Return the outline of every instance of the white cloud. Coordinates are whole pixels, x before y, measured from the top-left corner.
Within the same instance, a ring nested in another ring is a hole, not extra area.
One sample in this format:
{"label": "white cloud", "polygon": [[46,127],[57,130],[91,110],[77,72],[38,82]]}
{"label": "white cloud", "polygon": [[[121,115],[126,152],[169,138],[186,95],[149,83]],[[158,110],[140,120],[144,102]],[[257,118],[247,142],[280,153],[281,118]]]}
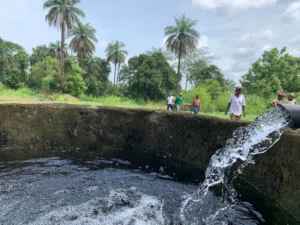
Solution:
{"label": "white cloud", "polygon": [[198,6],[203,9],[214,10],[226,15],[231,15],[251,9],[256,9],[261,8],[267,6],[273,5],[277,3],[277,0],[192,0],[192,4]]}
{"label": "white cloud", "polygon": [[160,47],[165,47],[165,43],[168,38],[169,37],[164,37],[164,38],[160,44]]}
{"label": "white cloud", "polygon": [[300,49],[294,49],[288,53],[290,53],[290,54],[296,57],[300,57]]}
{"label": "white cloud", "polygon": [[289,39],[288,42],[288,43],[292,44],[296,44],[300,43],[300,35],[298,35],[294,37]]}
{"label": "white cloud", "polygon": [[296,2],[291,3],[283,13],[282,16],[283,14],[283,19],[289,21],[300,22],[300,1]]}
{"label": "white cloud", "polygon": [[273,46],[269,44],[266,44],[262,46],[261,50],[263,51],[267,51],[272,49],[273,47]]}
{"label": "white cloud", "polygon": [[252,48],[238,47],[240,48],[236,48],[234,52],[237,56],[241,56],[248,55],[248,54],[253,52],[256,51]]}
{"label": "white cloud", "polygon": [[248,42],[260,40],[269,40],[276,36],[276,35],[272,30],[268,29],[267,30],[257,31],[255,32],[242,34],[239,38],[239,41],[242,42]]}
{"label": "white cloud", "polygon": [[98,43],[98,47],[101,48],[106,48],[108,44],[108,41],[102,40],[104,41],[99,41]]}
{"label": "white cloud", "polygon": [[203,35],[202,35],[199,40],[198,47],[208,47],[208,37]]}

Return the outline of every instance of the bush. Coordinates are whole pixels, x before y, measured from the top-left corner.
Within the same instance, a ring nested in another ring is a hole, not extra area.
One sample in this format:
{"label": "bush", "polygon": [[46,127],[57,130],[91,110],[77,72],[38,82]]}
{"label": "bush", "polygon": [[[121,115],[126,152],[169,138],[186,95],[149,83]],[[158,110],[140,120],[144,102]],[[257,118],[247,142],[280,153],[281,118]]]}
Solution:
{"label": "bush", "polygon": [[72,95],[73,96],[78,96],[82,94],[83,94],[86,89],[85,83],[83,80],[82,76],[85,72],[84,70],[79,67],[79,65],[75,64],[73,64],[70,72],[67,76],[67,83],[66,92]]}
{"label": "bush", "polygon": [[262,97],[255,95],[247,95],[246,97],[245,95],[246,106],[246,110],[247,114],[258,115],[265,111],[270,110],[269,101]]}
{"label": "bush", "polygon": [[217,98],[215,102],[215,105],[216,111],[223,111],[221,112],[225,111],[228,104],[229,100],[231,94],[227,92],[222,92],[224,93],[220,93],[220,94]]}

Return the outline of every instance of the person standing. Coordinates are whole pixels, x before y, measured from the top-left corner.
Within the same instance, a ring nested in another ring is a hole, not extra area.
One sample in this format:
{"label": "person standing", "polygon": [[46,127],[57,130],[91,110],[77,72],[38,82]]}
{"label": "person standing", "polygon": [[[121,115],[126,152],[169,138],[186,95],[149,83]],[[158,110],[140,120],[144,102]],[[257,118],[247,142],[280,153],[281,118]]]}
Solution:
{"label": "person standing", "polygon": [[278,95],[277,99],[274,100],[269,103],[274,109],[278,104],[280,104],[283,99],[284,99],[285,95],[286,94],[282,91],[281,90],[278,94]]}
{"label": "person standing", "polygon": [[199,96],[199,94],[196,94],[196,96],[192,104],[192,109],[193,107],[194,114],[198,114],[201,108],[200,94]]}
{"label": "person standing", "polygon": [[167,98],[167,109],[168,111],[170,107],[172,111],[173,109],[173,95],[172,97],[171,92]]}
{"label": "person standing", "polygon": [[178,112],[183,104],[183,102],[182,95],[184,94],[180,93],[179,94],[176,98],[175,105],[176,105],[176,109]]}
{"label": "person standing", "polygon": [[235,90],[235,94],[231,95],[225,113],[226,116],[229,109],[230,115],[230,119],[233,120],[239,120],[241,119],[242,111],[244,117],[246,116],[246,112],[245,107],[246,106],[244,96],[241,94],[242,92],[243,87],[241,86],[237,86]]}
{"label": "person standing", "polygon": [[284,104],[293,104],[298,105],[298,103],[296,99],[295,98],[295,94],[294,93],[290,93],[287,100],[286,100]]}

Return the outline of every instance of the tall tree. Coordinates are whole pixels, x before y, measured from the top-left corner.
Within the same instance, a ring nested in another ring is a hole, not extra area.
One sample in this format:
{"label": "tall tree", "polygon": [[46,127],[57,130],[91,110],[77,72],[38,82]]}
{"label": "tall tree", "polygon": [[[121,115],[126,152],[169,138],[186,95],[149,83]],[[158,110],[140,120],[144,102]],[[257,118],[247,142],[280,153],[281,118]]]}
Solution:
{"label": "tall tree", "polygon": [[244,86],[247,93],[260,95],[264,97],[268,97],[273,94],[282,89],[289,92],[295,92],[299,91],[300,85],[300,58],[295,57],[286,52],[287,51],[286,46],[280,50],[276,48],[264,52],[261,57],[257,61],[253,63],[247,74],[243,75],[240,81],[243,86]]}
{"label": "tall tree", "polygon": [[217,66],[213,65],[207,65],[205,61],[201,60],[200,60],[194,64],[191,70],[190,79],[191,82],[196,86],[197,86],[206,82],[206,80],[210,79],[214,79],[217,80],[224,88],[224,76],[221,71]]}
{"label": "tall tree", "polygon": [[[49,55],[54,58],[58,58],[56,59],[60,60],[61,48],[61,42],[57,40],[56,42],[51,42],[49,45]],[[68,56],[68,51],[67,44],[65,44],[64,49],[64,58]]]}
{"label": "tall tree", "polygon": [[112,62],[115,66],[114,77],[114,89],[116,86],[116,78],[118,77],[117,74],[117,65],[118,67],[118,75],[119,73],[120,65],[124,63],[126,59],[128,52],[122,48],[125,48],[125,44],[124,43],[117,40],[118,41],[114,41],[109,44],[108,45],[105,51],[106,53],[107,60],[108,62]]}
{"label": "tall tree", "polygon": [[168,92],[174,91],[176,84],[176,73],[167,61],[167,60],[163,53],[155,52],[151,54],[143,54],[130,58],[128,62],[128,66],[124,66],[120,72],[121,81],[125,84],[125,94],[132,97],[136,99],[142,99],[146,100],[148,97],[152,100],[160,100],[165,98]]}
{"label": "tall tree", "polygon": [[29,64],[29,59],[28,55],[24,49],[25,48],[23,48],[17,44],[7,41],[4,40],[0,38],[0,82],[3,82],[3,84],[11,88],[16,89],[20,87],[22,83],[26,81],[27,75],[27,71]]}
{"label": "tall tree", "polygon": [[97,43],[98,41],[95,35],[96,31],[89,23],[86,24],[79,24],[78,26],[74,26],[69,33],[69,36],[72,37],[69,47],[76,53],[79,60],[79,64],[81,67],[84,59],[84,58],[92,54],[95,50],[95,46],[93,42]]}
{"label": "tall tree", "polygon": [[31,67],[35,66],[33,65],[44,60],[48,56],[50,56],[50,52],[49,48],[45,45],[41,45],[39,46],[38,46],[34,48],[32,48],[32,53],[29,59],[30,61],[30,63]]}
{"label": "tall tree", "polygon": [[80,21],[79,17],[84,17],[85,15],[83,11],[76,7],[74,6],[78,3],[80,3],[80,0],[47,0],[44,4],[44,9],[49,9],[48,13],[46,16],[46,20],[50,26],[58,27],[61,31],[61,45],[60,64],[62,83],[61,87],[61,91],[64,91],[66,87],[66,77],[64,71],[64,55],[65,55],[64,51],[66,32],[71,30],[75,23],[80,25]]}
{"label": "tall tree", "polygon": [[187,90],[187,88],[188,82],[192,83],[190,79],[191,74],[192,70],[196,64],[200,61],[204,63],[202,64],[205,65],[205,66],[211,63],[211,61],[219,57],[215,56],[217,55],[212,55],[207,47],[201,47],[203,48],[199,48],[195,51],[189,54],[187,54],[184,58],[183,56],[182,67],[182,71],[185,76],[186,80],[185,86],[185,90]]}
{"label": "tall tree", "polygon": [[188,18],[184,15],[179,18],[175,18],[175,21],[176,25],[174,26],[167,26],[165,29],[165,34],[167,37],[165,44],[167,48],[170,52],[174,53],[177,58],[178,56],[177,84],[177,93],[179,90],[179,84],[180,68],[181,58],[189,53],[190,53],[196,50],[200,36],[200,34],[194,28],[194,27],[197,23],[197,21]]}
{"label": "tall tree", "polygon": [[224,82],[224,89],[229,92],[233,92],[234,88],[235,90],[236,84],[236,83],[233,79],[229,78],[227,79],[225,79]]}
{"label": "tall tree", "polygon": [[108,91],[107,87],[109,83],[109,82],[108,78],[111,70],[110,65],[106,60],[96,57],[88,56],[88,57],[84,59],[82,67],[86,72],[86,73],[83,77],[87,87],[86,94],[94,96],[99,96],[103,95]]}

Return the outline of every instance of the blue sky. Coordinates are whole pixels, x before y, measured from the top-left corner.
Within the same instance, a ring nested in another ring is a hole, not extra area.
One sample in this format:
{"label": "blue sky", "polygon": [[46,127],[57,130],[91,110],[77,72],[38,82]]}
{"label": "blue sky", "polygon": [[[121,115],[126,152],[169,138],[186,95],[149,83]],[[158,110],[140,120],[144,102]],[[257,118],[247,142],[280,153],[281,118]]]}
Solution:
{"label": "blue sky", "polygon": [[[286,0],[150,0],[82,0],[78,6],[86,13],[85,22],[90,22],[92,26],[96,28],[98,41],[95,55],[105,57],[104,51],[107,44],[113,40],[119,40],[124,42],[130,58],[153,48],[163,47],[165,26],[174,25],[174,17],[179,17],[183,14],[198,21],[196,28],[201,35],[199,46],[207,46],[213,54],[219,55],[219,59],[212,62],[220,67],[226,77],[230,77],[237,81],[248,69],[253,61],[261,55],[263,51],[275,47],[287,46],[290,53],[296,56],[300,56],[300,1]],[[32,48],[38,45],[49,43],[60,39],[60,32],[55,28],[49,27],[45,20],[46,11],[42,8],[44,0],[0,0],[1,4],[0,13],[0,36],[4,39],[18,43],[30,53]]]}

